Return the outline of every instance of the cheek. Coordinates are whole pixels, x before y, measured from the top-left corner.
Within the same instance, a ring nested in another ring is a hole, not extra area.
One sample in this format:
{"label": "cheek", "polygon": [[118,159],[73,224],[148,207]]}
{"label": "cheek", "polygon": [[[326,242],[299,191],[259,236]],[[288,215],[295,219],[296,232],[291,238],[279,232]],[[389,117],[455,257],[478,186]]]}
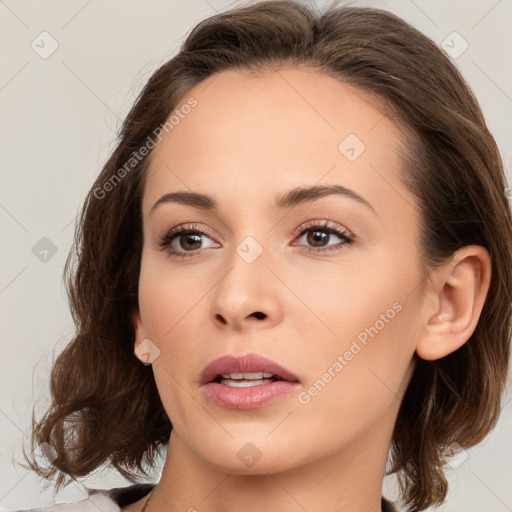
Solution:
{"label": "cheek", "polygon": [[[190,403],[189,396],[185,390],[189,388],[193,370],[195,366],[201,338],[193,327],[204,324],[205,307],[201,299],[205,294],[197,280],[191,283],[183,279],[178,272],[170,270],[170,266],[162,265],[160,261],[143,258],[139,283],[139,303],[145,334],[159,349],[159,356],[153,361],[152,366],[156,385],[165,410],[174,426],[190,422],[190,415],[197,414],[195,410],[195,402]],[[203,314],[203,324],[198,318]]]}
{"label": "cheek", "polygon": [[308,332],[307,325],[310,333],[326,340],[324,345],[334,347],[337,343],[354,339],[359,335],[364,338],[366,330],[376,326],[378,331],[388,330],[388,325],[394,322],[395,317],[399,316],[399,310],[404,307],[409,295],[419,278],[413,265],[405,266],[396,257],[394,262],[388,258],[374,256],[371,260],[362,258],[346,260],[339,264],[308,264],[307,268],[295,268],[286,278],[286,282],[290,284],[301,303],[297,302],[297,309],[302,311],[300,315],[291,314],[295,320],[302,323],[300,332]]}
{"label": "cheek", "polygon": [[193,310],[195,305],[200,303],[207,290],[206,286],[201,285],[202,281],[189,274],[177,271],[163,256],[143,255],[139,283],[139,297],[140,309],[147,337],[155,341],[171,339],[175,331],[187,323],[188,314]]}
{"label": "cheek", "polygon": [[[209,312],[208,292],[212,289],[212,283],[199,277],[197,272],[181,271],[163,258],[150,255],[145,259],[143,255],[139,285],[139,304],[146,337],[156,344],[160,352],[160,357],[153,364],[157,384],[162,383],[166,391],[164,397],[180,384],[188,387],[192,378],[196,376],[191,373],[205,362],[205,340],[209,339],[206,331]],[[171,376],[175,376],[175,382]]]}
{"label": "cheek", "polygon": [[311,431],[321,430],[326,444],[335,440],[341,446],[349,444],[383,421],[393,421],[410,377],[411,361],[414,351],[414,333],[411,327],[411,311],[415,307],[409,303],[394,303],[395,307],[382,309],[379,302],[375,300],[374,312],[383,313],[386,321],[359,311],[360,326],[347,312],[347,322],[355,335],[344,334],[342,322],[337,323],[340,329],[337,336],[324,336],[320,351],[316,350],[307,354],[310,367],[310,378],[297,398],[299,409],[296,418],[308,425]]}
{"label": "cheek", "polygon": [[407,374],[415,348],[415,343],[419,333],[415,326],[419,325],[420,298],[411,293],[420,276],[413,263],[404,265],[396,258],[376,258],[371,262],[362,261],[341,266],[337,265],[328,271],[318,272],[306,281],[296,278],[293,289],[311,311],[293,317],[299,325],[297,330],[305,336],[301,365],[312,379],[308,384],[313,385],[318,380],[317,388],[322,390],[320,399],[326,407],[330,401],[352,403],[357,411],[357,403],[365,395],[364,404],[376,397],[377,403],[386,398],[393,400]]}

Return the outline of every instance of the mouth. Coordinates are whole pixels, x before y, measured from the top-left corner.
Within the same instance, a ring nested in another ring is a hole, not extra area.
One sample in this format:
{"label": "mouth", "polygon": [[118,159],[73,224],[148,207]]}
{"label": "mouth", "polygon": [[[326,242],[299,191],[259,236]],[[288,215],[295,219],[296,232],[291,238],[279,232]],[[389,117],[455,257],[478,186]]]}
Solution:
{"label": "mouth", "polygon": [[230,355],[224,356],[214,360],[207,365],[201,373],[200,384],[205,385],[211,383],[217,383],[232,387],[249,387],[272,383],[278,381],[299,382],[298,377],[290,371],[280,365],[276,362],[256,354],[247,354],[240,356]]}
{"label": "mouth", "polygon": [[204,368],[200,378],[201,388],[205,397],[213,404],[228,409],[248,410],[262,407],[289,396],[301,386],[300,382],[296,375],[274,361],[255,354],[247,354],[241,356],[227,355],[214,360]]}

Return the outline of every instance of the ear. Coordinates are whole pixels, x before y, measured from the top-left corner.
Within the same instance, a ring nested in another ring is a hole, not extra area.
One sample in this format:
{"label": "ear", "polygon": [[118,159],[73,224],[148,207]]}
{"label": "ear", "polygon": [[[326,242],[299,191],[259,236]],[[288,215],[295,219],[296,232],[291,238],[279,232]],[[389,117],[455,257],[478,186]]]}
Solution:
{"label": "ear", "polygon": [[160,350],[157,345],[147,338],[145,328],[144,330],[142,319],[138,308],[135,308],[130,315],[132,324],[135,332],[134,351],[135,356],[146,366],[150,365],[160,356]]}
{"label": "ear", "polygon": [[427,303],[433,305],[426,308],[425,321],[416,348],[416,352],[419,357],[426,360],[434,360],[439,359],[453,352],[462,346],[472,335],[477,325],[489,288],[491,273],[491,265],[489,253],[484,247],[476,245],[470,245],[456,251],[451,261],[441,267],[436,268],[430,279],[431,287],[427,293],[429,295]]}
{"label": "ear", "polygon": [[134,349],[147,337],[144,329],[140,313],[138,307],[132,310],[130,316],[131,322],[134,329],[135,334],[135,338]]}

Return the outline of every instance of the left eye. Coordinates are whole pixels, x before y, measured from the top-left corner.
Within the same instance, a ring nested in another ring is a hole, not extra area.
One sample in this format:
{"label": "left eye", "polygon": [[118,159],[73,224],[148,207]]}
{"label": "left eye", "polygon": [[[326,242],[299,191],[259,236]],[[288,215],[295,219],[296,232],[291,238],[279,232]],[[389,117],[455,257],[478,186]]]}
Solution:
{"label": "left eye", "polygon": [[[299,241],[304,240],[311,248],[316,249],[321,252],[323,250],[333,250],[339,248],[339,244],[330,244],[328,243],[334,235],[343,242],[341,245],[352,244],[354,237],[349,232],[327,224],[323,225],[316,225],[310,226],[302,230],[300,234],[301,236]],[[333,245],[337,245],[337,247],[333,247]]]}

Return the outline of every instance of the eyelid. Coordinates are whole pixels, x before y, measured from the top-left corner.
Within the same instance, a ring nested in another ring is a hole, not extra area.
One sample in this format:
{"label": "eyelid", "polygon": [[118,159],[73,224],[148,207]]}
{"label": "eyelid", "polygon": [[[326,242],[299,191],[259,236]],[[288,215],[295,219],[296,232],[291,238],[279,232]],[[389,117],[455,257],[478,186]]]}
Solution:
{"label": "eyelid", "polygon": [[[302,235],[307,230],[316,227],[320,227],[327,230],[337,230],[349,237],[355,238],[355,235],[351,231],[344,227],[339,227],[333,224],[331,225],[330,221],[326,220],[311,220],[300,225],[294,232],[294,236]],[[167,230],[161,239],[165,237],[171,237],[176,234],[185,231],[196,232],[200,232],[215,241],[215,237],[208,227],[199,227],[199,225],[195,223],[184,223]]]}
{"label": "eyelid", "polygon": [[175,236],[184,232],[196,232],[201,235],[205,235],[217,243],[216,237],[209,228],[200,225],[195,223],[184,223],[165,231],[164,235],[159,237],[161,243],[158,245],[163,246],[164,244],[164,240],[168,240],[167,244]]}
{"label": "eyelid", "polygon": [[328,220],[323,219],[321,220],[314,220],[308,221],[299,226],[295,231],[295,235],[301,235],[307,230],[313,228],[321,228],[327,230],[327,231],[332,230],[340,232],[347,236],[349,238],[355,238],[355,235],[348,229],[344,227],[338,225]]}

